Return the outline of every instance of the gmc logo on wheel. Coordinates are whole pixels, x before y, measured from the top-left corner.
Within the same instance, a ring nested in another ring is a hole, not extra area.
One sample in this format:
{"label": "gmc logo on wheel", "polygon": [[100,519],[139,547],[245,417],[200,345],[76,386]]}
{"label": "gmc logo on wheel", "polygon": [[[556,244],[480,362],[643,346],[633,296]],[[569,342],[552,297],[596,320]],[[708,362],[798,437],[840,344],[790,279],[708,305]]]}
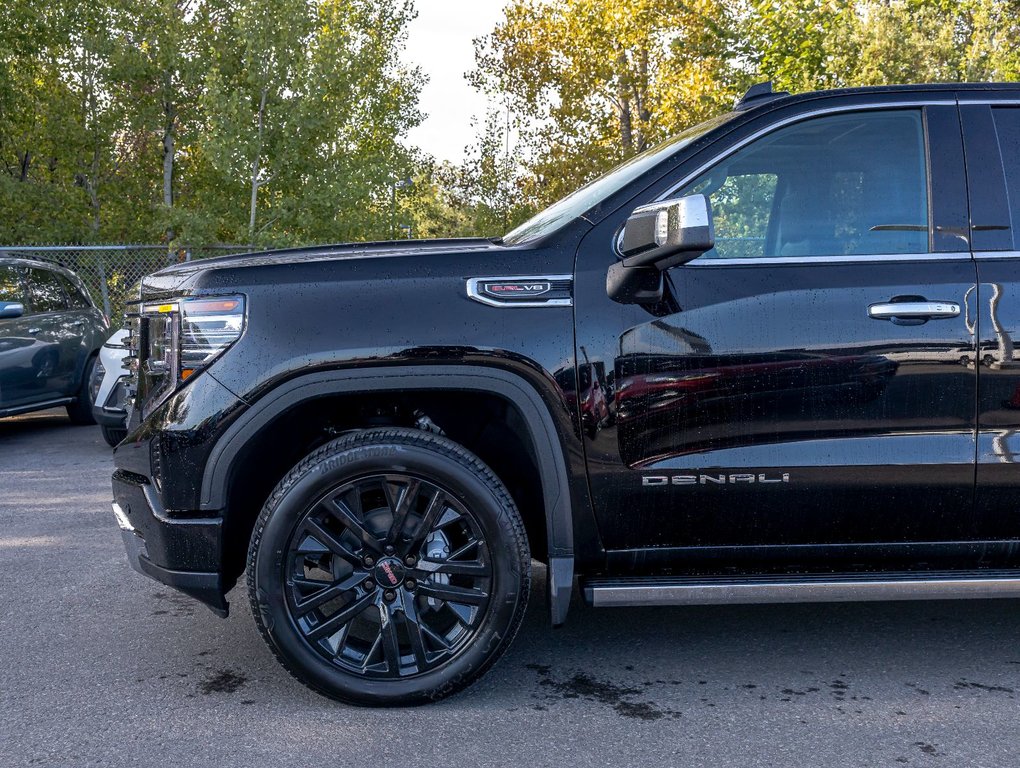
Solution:
{"label": "gmc logo on wheel", "polygon": [[391,565],[387,562],[381,562],[381,568],[386,576],[391,585],[395,585],[398,583],[399,579],[393,570]]}

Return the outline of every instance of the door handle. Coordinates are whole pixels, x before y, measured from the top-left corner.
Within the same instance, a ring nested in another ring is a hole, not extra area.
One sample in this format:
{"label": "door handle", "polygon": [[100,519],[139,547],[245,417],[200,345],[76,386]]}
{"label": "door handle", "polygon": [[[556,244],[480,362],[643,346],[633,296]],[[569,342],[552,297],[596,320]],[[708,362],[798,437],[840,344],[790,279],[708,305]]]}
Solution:
{"label": "door handle", "polygon": [[42,329],[39,327],[35,327],[27,329],[27,333],[31,335],[37,334],[41,332]]}
{"label": "door handle", "polygon": [[889,320],[895,322],[899,321],[905,324],[917,324],[933,319],[946,319],[958,317],[961,313],[960,304],[955,302],[918,300],[914,301],[888,302],[869,305],[868,314],[872,319]]}

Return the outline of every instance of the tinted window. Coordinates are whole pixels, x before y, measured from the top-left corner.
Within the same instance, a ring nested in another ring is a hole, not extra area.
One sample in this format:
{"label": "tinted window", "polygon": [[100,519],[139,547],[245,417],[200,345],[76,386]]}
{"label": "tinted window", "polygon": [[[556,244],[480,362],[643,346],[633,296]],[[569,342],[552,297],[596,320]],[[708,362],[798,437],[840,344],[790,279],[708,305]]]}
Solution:
{"label": "tinted window", "polygon": [[1020,109],[1012,108],[996,108],[992,110],[994,117],[996,130],[1005,177],[1012,229],[1015,238],[1020,226]]}
{"label": "tinted window", "polygon": [[0,266],[0,301],[24,303],[25,298],[23,288],[18,270],[11,266]]}
{"label": "tinted window", "polygon": [[76,284],[63,274],[57,273],[57,276],[66,293],[71,308],[76,309],[90,308],[92,306],[90,301],[82,291]]}
{"label": "tinted window", "polygon": [[687,129],[666,142],[636,155],[602,176],[589,183],[548,207],[504,236],[502,241],[511,245],[526,242],[547,235],[577,218],[677,152],[711,130],[720,126],[740,114],[731,112],[716,117]]}
{"label": "tinted window", "polygon": [[32,313],[37,313],[58,311],[67,309],[67,301],[62,287],[55,273],[44,269],[29,269],[29,292]]}
{"label": "tinted window", "polygon": [[913,111],[859,113],[812,119],[774,132],[756,140],[684,187],[677,196],[701,192],[709,196],[713,210],[717,246],[704,258],[738,258],[923,253],[928,251],[927,174],[920,112]]}

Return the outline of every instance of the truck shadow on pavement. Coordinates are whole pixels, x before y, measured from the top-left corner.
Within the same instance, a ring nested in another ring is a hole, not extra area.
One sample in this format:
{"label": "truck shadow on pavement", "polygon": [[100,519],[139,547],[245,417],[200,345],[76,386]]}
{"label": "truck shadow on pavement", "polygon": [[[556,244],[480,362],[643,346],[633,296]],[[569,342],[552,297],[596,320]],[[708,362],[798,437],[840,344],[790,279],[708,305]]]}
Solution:
{"label": "truck shadow on pavement", "polygon": [[[434,706],[453,709],[480,707],[546,713],[578,704],[636,722],[669,721],[711,715],[713,710],[788,706],[804,714],[825,711],[828,717],[865,718],[872,716],[909,718],[922,706],[961,710],[980,697],[1003,703],[1014,699],[1020,686],[1020,650],[1013,642],[1020,633],[1020,604],[1007,600],[992,601],[698,607],[651,609],[590,609],[576,595],[566,627],[549,629],[543,597],[544,569],[538,565],[533,596],[524,624],[505,657],[483,679],[464,692]],[[308,697],[307,703],[329,708],[331,702],[303,689],[282,670],[258,641],[242,586],[231,592],[232,618],[222,624],[196,604],[193,614],[186,598],[162,592],[154,600],[154,615],[182,619],[179,630],[169,625],[175,645],[192,642],[183,619],[220,629],[217,649],[192,647],[202,667],[197,690],[203,694],[239,694],[250,703]]]}

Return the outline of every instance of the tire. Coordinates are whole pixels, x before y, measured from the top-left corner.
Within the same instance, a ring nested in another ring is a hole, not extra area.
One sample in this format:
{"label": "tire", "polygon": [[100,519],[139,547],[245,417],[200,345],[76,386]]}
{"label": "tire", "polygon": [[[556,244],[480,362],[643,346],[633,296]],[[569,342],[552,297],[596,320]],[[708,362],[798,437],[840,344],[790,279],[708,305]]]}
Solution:
{"label": "tire", "polygon": [[72,424],[77,425],[96,425],[92,410],[93,404],[89,385],[97,358],[94,354],[86,363],[83,373],[82,380],[76,400],[66,406],[66,410]]}
{"label": "tire", "polygon": [[103,425],[101,427],[102,434],[105,441],[110,447],[115,447],[127,436],[127,430],[123,428],[116,428]]}
{"label": "tire", "polygon": [[261,634],[277,658],[299,681],[325,695],[350,704],[373,706],[412,706],[443,698],[469,685],[497,661],[519,630],[530,591],[530,552],[521,516],[505,486],[481,460],[449,439],[410,429],[384,428],[363,431],[338,438],[308,455],[277,485],[255,523],[248,554],[247,577],[252,611]]}

